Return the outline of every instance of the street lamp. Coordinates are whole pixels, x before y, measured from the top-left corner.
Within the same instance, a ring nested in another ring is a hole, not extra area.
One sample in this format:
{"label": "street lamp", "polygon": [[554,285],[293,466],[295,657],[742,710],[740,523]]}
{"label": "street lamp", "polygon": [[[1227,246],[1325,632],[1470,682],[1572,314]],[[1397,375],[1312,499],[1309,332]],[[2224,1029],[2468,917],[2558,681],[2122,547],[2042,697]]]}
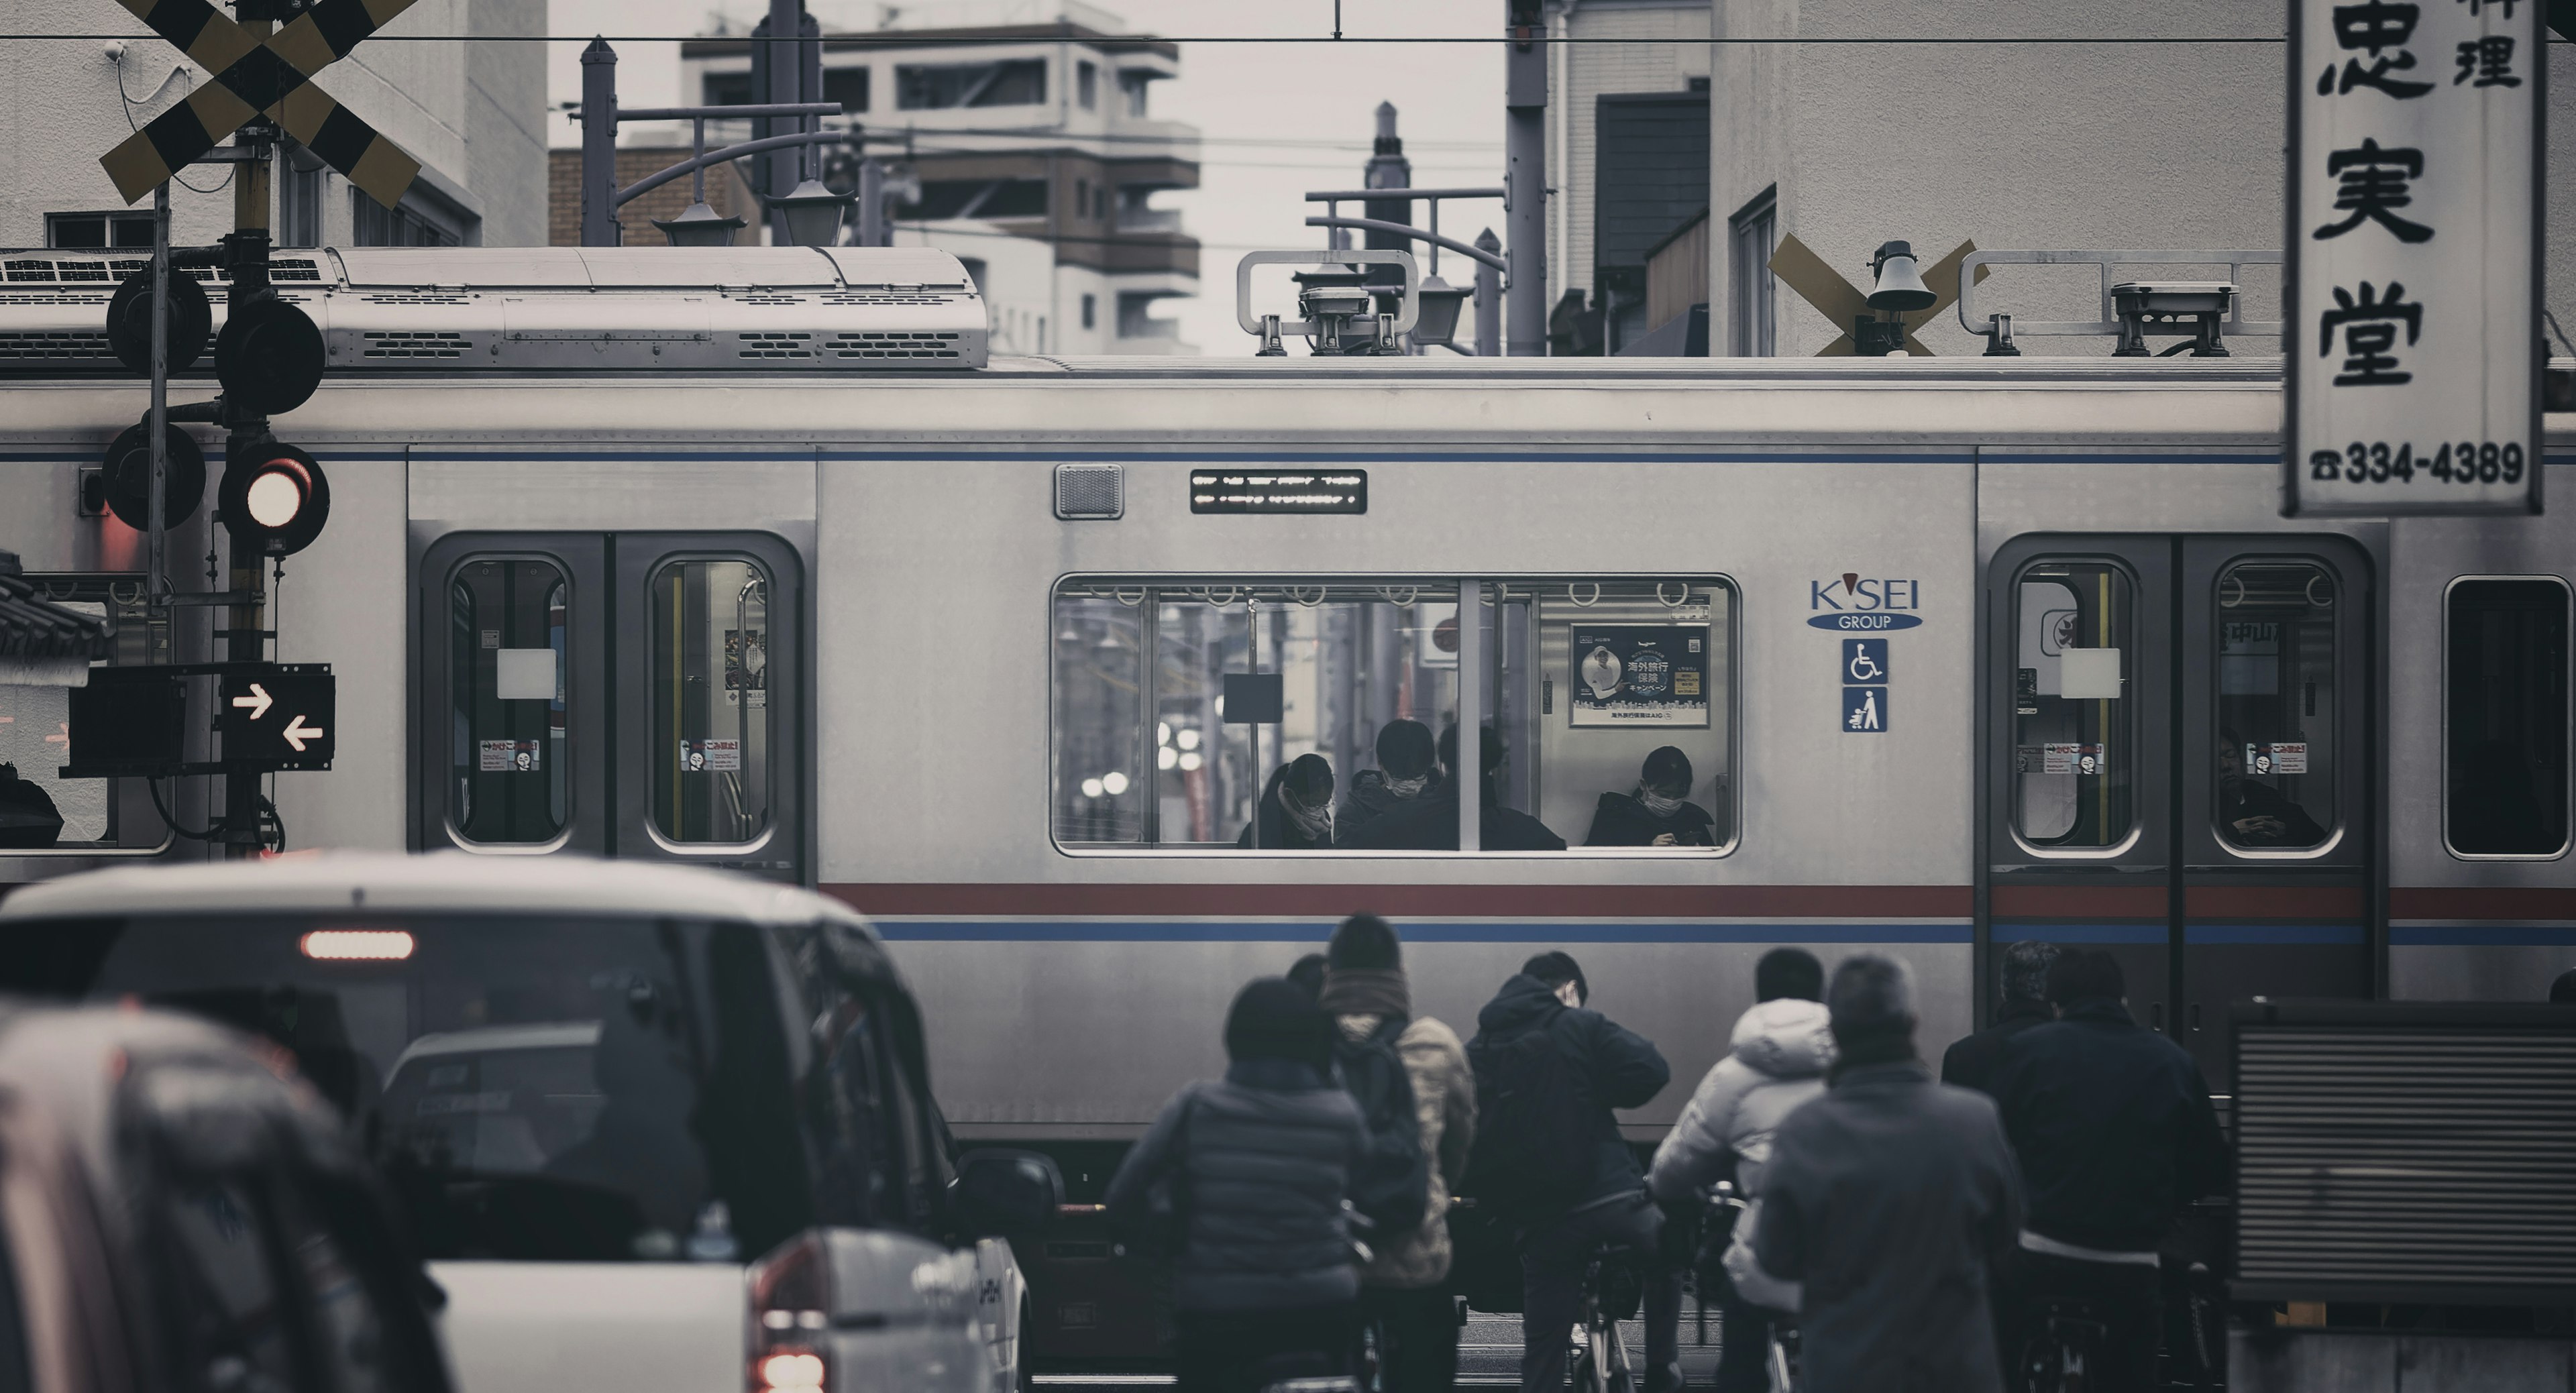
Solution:
{"label": "street lamp", "polygon": [[653,225],[665,235],[670,245],[677,247],[727,247],[733,245],[735,234],[747,224],[742,217],[720,217],[704,200],[692,204],[674,219],[653,219]]}
{"label": "street lamp", "polygon": [[1464,301],[1473,292],[1468,288],[1450,286],[1435,273],[1424,278],[1417,290],[1418,322],[1411,336],[1416,343],[1427,346],[1448,346],[1452,344]]}
{"label": "street lamp", "polygon": [[771,200],[772,206],[783,212],[789,243],[800,246],[833,246],[853,198],[849,195],[836,194],[818,180],[808,177],[788,194]]}

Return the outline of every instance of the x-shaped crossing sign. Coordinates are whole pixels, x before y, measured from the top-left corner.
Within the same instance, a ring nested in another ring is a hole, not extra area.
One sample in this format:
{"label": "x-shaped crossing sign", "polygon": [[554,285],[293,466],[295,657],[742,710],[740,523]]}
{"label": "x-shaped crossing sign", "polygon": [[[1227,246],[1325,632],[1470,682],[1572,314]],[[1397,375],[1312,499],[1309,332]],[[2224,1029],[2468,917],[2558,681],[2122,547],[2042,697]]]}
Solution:
{"label": "x-shaped crossing sign", "polygon": [[[1851,328],[1858,319],[1871,315],[1866,292],[1851,283],[1793,235],[1783,235],[1769,263],[1769,269],[1802,298],[1845,332],[1819,350],[1815,356],[1850,356],[1857,352]],[[1959,293],[1958,269],[1964,258],[1976,250],[1972,241],[1963,243],[1940,261],[1922,269],[1921,278],[1937,297],[1929,307],[1897,315],[1903,326],[1902,346],[1913,356],[1937,356],[1915,337],[1915,331],[1948,309]],[[1976,272],[1980,284],[1990,272],[1981,265]]]}
{"label": "x-shaped crossing sign", "polygon": [[101,164],[127,202],[135,201],[214,148],[217,143],[255,116],[266,113],[302,145],[388,209],[398,202],[419,172],[420,164],[310,80],[408,8],[415,0],[322,0],[263,40],[203,0],[118,0],[121,4],[214,77],[101,158]]}

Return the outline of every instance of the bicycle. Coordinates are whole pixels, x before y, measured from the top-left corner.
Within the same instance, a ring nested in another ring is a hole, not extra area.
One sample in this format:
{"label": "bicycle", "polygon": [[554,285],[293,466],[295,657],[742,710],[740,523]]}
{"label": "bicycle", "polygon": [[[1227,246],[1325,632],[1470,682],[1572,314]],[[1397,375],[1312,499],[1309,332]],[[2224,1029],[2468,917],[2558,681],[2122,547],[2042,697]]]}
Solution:
{"label": "bicycle", "polygon": [[2037,1303],[2038,1319],[2021,1352],[2019,1361],[2026,1393],[2088,1393],[2097,1386],[2094,1373],[2108,1338],[2108,1325],[2098,1307],[2088,1299],[2059,1296],[2042,1298]]}
{"label": "bicycle", "polygon": [[[1772,1393],[1798,1393],[1800,1374],[1800,1334],[1793,1318],[1784,1312],[1773,1311],[1768,1321],[1769,1337],[1765,1361]],[[1720,1181],[1703,1194],[1711,1212],[1711,1222],[1705,1226],[1708,1246],[1722,1254],[1740,1217],[1750,1208],[1751,1201],[1740,1193],[1731,1181]],[[1722,1263],[1714,1256],[1705,1256],[1695,1265],[1701,1273],[1717,1272],[1723,1281]]]}
{"label": "bicycle", "polygon": [[[1637,1300],[1632,1254],[1625,1249],[1605,1244],[1592,1255],[1583,1280],[1576,1327],[1581,1342],[1575,1346],[1571,1375],[1573,1393],[1637,1393],[1637,1381],[1618,1326],[1622,1313],[1634,1310]],[[1630,1286],[1624,1293],[1611,1288],[1610,1283],[1624,1280]]]}

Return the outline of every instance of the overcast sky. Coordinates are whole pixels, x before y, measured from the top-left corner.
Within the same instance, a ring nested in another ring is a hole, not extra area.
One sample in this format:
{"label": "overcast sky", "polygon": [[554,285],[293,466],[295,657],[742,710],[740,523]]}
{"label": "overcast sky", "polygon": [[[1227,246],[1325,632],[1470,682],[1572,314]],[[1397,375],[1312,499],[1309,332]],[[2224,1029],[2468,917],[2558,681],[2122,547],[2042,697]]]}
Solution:
{"label": "overcast sky", "polygon": [[[1196,124],[1205,136],[1201,189],[1160,194],[1157,201],[1183,210],[1185,228],[1202,242],[1202,296],[1178,308],[1183,337],[1211,355],[1248,355],[1256,345],[1233,322],[1232,270],[1244,250],[1322,246],[1321,232],[1303,227],[1303,190],[1356,185],[1368,153],[1375,105],[1390,99],[1398,108],[1416,185],[1501,182],[1501,58],[1494,46],[1403,44],[1314,45],[1185,42],[1178,79],[1155,86],[1155,115]],[[1199,39],[1331,33],[1333,0],[1102,0],[1132,31]],[[745,26],[767,12],[760,0],[551,0],[551,23],[557,35],[697,34],[715,11],[731,14]],[[1343,0],[1345,34],[1399,37],[1484,35],[1500,26],[1497,0]],[[628,106],[679,103],[677,44],[619,44],[619,94]],[[826,30],[877,28],[877,0],[808,0]],[[550,102],[575,101],[579,93],[578,43],[550,44]],[[1443,233],[1470,241],[1481,226],[1501,223],[1500,203],[1462,204],[1443,217]],[[905,27],[940,25],[943,0],[904,0]],[[554,144],[577,145],[576,128],[559,114],[550,118]],[[1463,284],[1471,268],[1443,262],[1444,278]]]}

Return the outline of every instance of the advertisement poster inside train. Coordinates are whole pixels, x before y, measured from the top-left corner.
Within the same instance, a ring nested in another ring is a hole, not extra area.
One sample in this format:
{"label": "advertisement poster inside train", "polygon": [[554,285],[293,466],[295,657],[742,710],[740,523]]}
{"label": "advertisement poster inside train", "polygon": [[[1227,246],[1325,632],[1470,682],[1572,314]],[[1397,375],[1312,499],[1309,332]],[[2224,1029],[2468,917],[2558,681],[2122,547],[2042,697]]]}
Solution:
{"label": "advertisement poster inside train", "polygon": [[1709,625],[1602,625],[1576,627],[1573,633],[1570,723],[1576,727],[1646,726],[1651,727],[1706,727],[1711,723],[1708,690]]}

